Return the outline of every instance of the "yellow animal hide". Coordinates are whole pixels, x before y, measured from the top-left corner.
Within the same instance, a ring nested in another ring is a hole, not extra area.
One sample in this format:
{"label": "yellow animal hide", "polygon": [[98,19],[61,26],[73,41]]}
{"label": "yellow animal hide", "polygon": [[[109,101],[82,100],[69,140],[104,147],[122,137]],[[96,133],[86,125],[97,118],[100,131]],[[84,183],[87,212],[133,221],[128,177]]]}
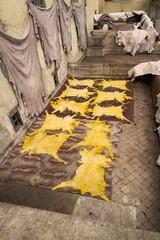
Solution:
{"label": "yellow animal hide", "polygon": [[102,107],[98,105],[96,105],[93,109],[93,114],[92,112],[93,117],[100,117],[104,115],[109,116],[115,117],[122,120],[125,120],[131,123],[131,121],[130,121],[126,118],[124,117],[123,112],[123,108],[122,110],[123,105],[119,106],[112,106],[106,107]]}
{"label": "yellow animal hide", "polygon": [[103,81],[97,85],[104,87],[103,88],[103,89],[111,87],[114,88],[118,89],[116,88],[126,91],[131,91],[126,87],[128,86],[126,86],[129,81],[127,80],[107,80],[109,81],[105,80],[101,80]]}
{"label": "yellow animal hide", "polygon": [[75,87],[80,86],[84,86],[92,88],[96,81],[96,80],[87,79],[83,80],[71,79],[68,80],[70,86],[74,86]]}
{"label": "yellow animal hide", "polygon": [[128,100],[132,99],[132,97],[128,96],[127,95],[124,91],[122,92],[117,91],[111,92],[96,91],[98,95],[96,96],[98,97],[96,97],[94,102],[97,103],[101,103],[105,101],[111,101],[115,100],[123,104],[124,104],[125,101]]}
{"label": "yellow animal hide", "polygon": [[92,93],[89,92],[87,88],[81,89],[76,89],[69,86],[66,86],[66,88],[60,96],[61,98],[72,97],[76,97],[80,98],[78,97],[84,97],[82,98],[88,99],[89,97]]}
{"label": "yellow animal hide", "polygon": [[51,156],[56,160],[65,164],[66,166],[67,162],[61,159],[57,154],[59,150],[62,146],[68,139],[70,135],[64,133],[53,135],[47,135],[46,132],[41,132],[41,131],[31,136],[25,136],[24,143],[22,148],[21,153],[28,152],[29,152],[29,155],[36,154],[47,154]]}
{"label": "yellow animal hide", "polygon": [[97,153],[102,153],[102,152],[105,147],[108,151],[110,155],[111,159],[114,159],[114,157],[113,153],[111,149],[112,144],[111,143],[108,136],[108,133],[111,133],[111,129],[110,129],[109,125],[107,125],[99,121],[99,119],[98,119],[93,123],[87,123],[84,125],[90,128],[90,130],[88,130],[83,141],[80,142],[71,148],[72,149],[73,149],[80,146],[91,146],[95,149],[92,150],[92,152]]}
{"label": "yellow animal hide", "polygon": [[48,114],[46,111],[46,117],[42,126],[38,131],[39,133],[39,131],[52,130],[56,130],[69,131],[67,132],[71,133],[75,127],[76,126],[77,126],[81,123],[78,121],[74,121],[76,120],[72,118],[75,116],[67,116],[63,118],[57,117],[57,116],[53,114]]}
{"label": "yellow animal hide", "polygon": [[63,182],[56,186],[52,188],[53,191],[60,188],[70,187],[76,190],[80,190],[81,194],[90,193],[92,197],[93,196],[99,196],[103,199],[107,201],[109,201],[109,200],[106,196],[105,189],[107,186],[104,175],[105,175],[105,171],[104,168],[110,168],[109,162],[110,163],[111,162],[111,158],[106,158],[105,156],[100,154],[96,154],[86,149],[82,151],[81,150],[80,154],[82,157],[79,163],[81,163],[80,167],[76,170],[76,174],[75,177],[70,180],[66,182]]}
{"label": "yellow animal hide", "polygon": [[84,117],[88,118],[90,117],[86,115],[86,114],[88,107],[90,101],[85,102],[81,103],[73,101],[66,100],[62,99],[57,99],[59,100],[55,102],[51,102],[51,106],[52,106],[54,110],[53,113],[58,112],[58,111],[62,113],[63,112],[68,109],[69,110],[73,112],[74,113],[79,114]]}

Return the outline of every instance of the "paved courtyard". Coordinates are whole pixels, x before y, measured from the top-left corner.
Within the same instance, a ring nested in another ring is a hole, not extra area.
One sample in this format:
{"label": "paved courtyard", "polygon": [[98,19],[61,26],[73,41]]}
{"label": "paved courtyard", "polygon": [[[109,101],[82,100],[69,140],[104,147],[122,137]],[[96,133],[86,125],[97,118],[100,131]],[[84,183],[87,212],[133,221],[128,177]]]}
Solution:
{"label": "paved courtyard", "polygon": [[[154,116],[153,108],[149,86],[145,83],[141,82],[136,82],[134,85],[134,120],[135,124],[122,123],[122,131],[119,136],[118,152],[118,156],[116,160],[113,164],[113,168],[111,172],[112,189],[111,192],[111,200],[118,203],[137,206],[138,212],[138,227],[154,231],[160,231],[160,169],[154,165],[159,153],[159,146],[157,133],[153,131],[156,127]],[[0,200],[7,202],[45,209],[58,212],[72,214],[76,200],[78,199],[79,195],[74,193],[67,193],[61,190],[53,192],[43,186],[41,188],[28,186],[17,183],[0,182]],[[13,157],[13,153],[10,155]]]}
{"label": "paved courtyard", "polygon": [[148,85],[142,82],[136,82],[134,88],[134,116],[135,125],[127,124],[123,124],[122,127],[123,131],[120,135],[118,153],[119,151],[119,158],[112,173],[113,189],[112,196],[112,200],[119,203],[138,206],[138,227],[154,231],[160,231],[160,168],[155,167],[155,162],[158,156],[159,152],[158,136],[154,130],[156,127],[150,89]]}

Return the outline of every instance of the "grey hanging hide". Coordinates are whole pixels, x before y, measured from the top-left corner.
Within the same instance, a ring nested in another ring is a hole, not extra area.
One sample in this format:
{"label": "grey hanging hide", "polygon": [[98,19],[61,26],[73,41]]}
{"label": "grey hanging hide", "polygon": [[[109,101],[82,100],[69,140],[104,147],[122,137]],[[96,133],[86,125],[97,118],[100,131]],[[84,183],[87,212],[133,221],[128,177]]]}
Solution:
{"label": "grey hanging hide", "polygon": [[62,40],[64,51],[68,53],[70,52],[72,48],[71,43],[71,22],[72,10],[72,6],[69,7],[64,1],[65,0],[58,0],[59,14],[60,21],[60,25]]}
{"label": "grey hanging hide", "polygon": [[81,5],[77,5],[73,4],[73,13],[75,21],[77,32],[78,41],[78,45],[79,49],[81,49],[83,51],[86,49],[87,45],[87,36],[86,19],[86,12],[85,8],[86,4],[86,0],[83,0]]}
{"label": "grey hanging hide", "polygon": [[56,0],[52,6],[48,8],[44,8],[38,7],[32,4],[30,0],[27,1],[29,8],[29,12],[32,16],[35,29],[35,33],[40,39],[42,47],[44,54],[45,62],[49,68],[51,64],[54,60],[56,63],[56,69],[58,69],[60,65],[61,56],[60,51],[59,35],[58,10],[58,5]]}
{"label": "grey hanging hide", "polygon": [[142,76],[148,74],[156,75],[160,75],[160,61],[149,61],[151,62],[147,62],[141,63],[132,68],[129,72],[128,70],[128,77],[132,79],[133,82],[135,79],[135,77]]}
{"label": "grey hanging hide", "polygon": [[36,44],[36,40],[31,19],[30,20],[27,26],[22,38],[17,39],[10,36],[0,31],[0,63],[2,70],[6,77],[12,85],[17,97],[19,103],[22,99],[26,112],[26,115],[32,116],[37,115],[42,112],[44,105],[43,101],[44,91],[41,78],[41,70],[37,51]]}

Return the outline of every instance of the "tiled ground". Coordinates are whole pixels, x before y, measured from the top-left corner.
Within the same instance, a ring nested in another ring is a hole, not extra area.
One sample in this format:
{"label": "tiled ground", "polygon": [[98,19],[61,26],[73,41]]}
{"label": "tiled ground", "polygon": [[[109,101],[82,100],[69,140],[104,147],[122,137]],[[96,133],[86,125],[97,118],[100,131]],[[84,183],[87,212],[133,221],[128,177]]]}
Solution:
{"label": "tiled ground", "polygon": [[154,130],[156,128],[152,103],[149,86],[141,82],[136,82],[134,89],[135,109],[135,125],[127,124],[123,124],[122,127],[123,131],[120,135],[119,144],[119,158],[117,162],[115,162],[115,167],[112,173],[113,193],[112,200],[119,203],[131,205],[136,205],[138,209],[138,227],[143,228],[154,231],[160,231],[160,168],[155,167],[155,162],[159,153],[159,148],[158,139],[157,135]]}
{"label": "tiled ground", "polygon": [[[112,192],[112,201],[124,204],[137,206],[138,210],[138,227],[154,231],[160,231],[160,168],[158,168],[154,165],[159,152],[159,146],[157,134],[152,130],[156,128],[154,117],[153,109],[149,87],[147,84],[140,82],[136,82],[134,87],[135,109],[135,125],[129,124],[122,124],[123,131],[120,135],[119,148],[118,150],[119,154],[119,158],[115,161],[112,173],[112,183],[113,187]],[[17,184],[0,183],[0,200],[23,205],[65,213],[72,214],[75,203],[79,195],[75,194],[57,191],[53,192],[47,189],[34,187],[30,187],[25,185]]]}

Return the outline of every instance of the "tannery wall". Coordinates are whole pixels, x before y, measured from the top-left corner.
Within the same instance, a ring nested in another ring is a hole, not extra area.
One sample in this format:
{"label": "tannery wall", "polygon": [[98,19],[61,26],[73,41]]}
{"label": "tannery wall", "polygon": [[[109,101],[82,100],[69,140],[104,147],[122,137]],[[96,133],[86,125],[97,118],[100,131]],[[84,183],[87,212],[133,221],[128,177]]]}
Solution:
{"label": "tannery wall", "polygon": [[[16,143],[23,135],[27,130],[29,126],[35,118],[26,117],[25,113],[23,108],[18,106],[18,102],[13,89],[12,85],[8,81],[0,70],[0,131],[0,158],[8,151],[8,147]],[[25,0],[0,0],[0,31],[4,32],[13,37],[17,38],[21,38],[23,34],[28,21],[29,20],[28,7]],[[72,51],[68,54],[64,53],[62,46],[61,36],[59,34],[59,38],[61,46],[61,62],[60,67],[58,71],[58,76],[60,84],[66,79],[67,73],[67,62],[77,62],[83,57],[84,53],[78,49],[77,40],[77,36],[75,24],[73,17],[71,20],[72,47]],[[45,101],[47,105],[47,103],[56,90],[55,85],[54,79],[52,73],[56,69],[53,63],[50,68],[47,67],[45,62],[41,45],[39,40],[37,40],[37,48],[42,71],[42,81],[44,86],[45,92]],[[93,15],[95,11],[99,11],[99,0],[86,0],[86,23],[89,36],[93,29]],[[21,128],[17,131],[15,131],[10,119],[11,114],[18,110],[23,123]],[[51,6],[55,0],[45,0],[46,7]],[[83,0],[75,0],[74,2],[79,5]],[[65,0],[66,4],[70,5],[71,0]]]}
{"label": "tannery wall", "polygon": [[127,12],[140,10],[144,10],[148,15],[150,14],[150,10],[151,0],[110,0],[100,0],[100,13],[104,13],[119,12]]}

